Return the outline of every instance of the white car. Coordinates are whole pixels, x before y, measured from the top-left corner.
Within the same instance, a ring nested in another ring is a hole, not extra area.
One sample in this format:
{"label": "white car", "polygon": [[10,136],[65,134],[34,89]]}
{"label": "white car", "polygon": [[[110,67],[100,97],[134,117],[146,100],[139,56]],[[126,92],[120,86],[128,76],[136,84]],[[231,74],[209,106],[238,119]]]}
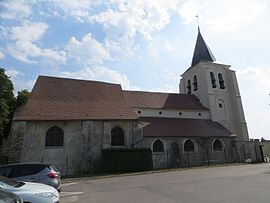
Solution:
{"label": "white car", "polygon": [[58,191],[54,188],[45,184],[28,182],[18,182],[3,176],[0,176],[0,188],[8,192],[14,193],[16,194],[23,199],[24,202],[35,203],[59,203],[59,195]]}

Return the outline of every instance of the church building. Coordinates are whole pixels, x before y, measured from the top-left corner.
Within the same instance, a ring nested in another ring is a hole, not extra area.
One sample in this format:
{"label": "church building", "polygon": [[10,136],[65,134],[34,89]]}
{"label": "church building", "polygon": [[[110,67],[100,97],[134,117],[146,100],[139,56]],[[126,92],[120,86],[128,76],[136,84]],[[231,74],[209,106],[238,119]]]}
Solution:
{"label": "church building", "polygon": [[[16,162],[35,161],[50,162],[57,166],[64,175],[71,175],[90,169],[97,170],[101,163],[102,149],[113,148],[150,148],[152,152],[152,160],[153,168],[184,167],[200,165],[212,163],[239,162],[243,156],[249,153],[251,159],[254,148],[248,148],[249,138],[235,71],[231,70],[229,65],[215,63],[215,59],[198,29],[198,34],[191,65],[182,75],[179,87],[179,93],[164,93],[140,91],[132,91],[122,90],[121,85],[96,81],[82,80],[43,76],[39,76],[27,102],[14,116],[10,141],[9,162]],[[242,147],[238,148],[240,142]]]}

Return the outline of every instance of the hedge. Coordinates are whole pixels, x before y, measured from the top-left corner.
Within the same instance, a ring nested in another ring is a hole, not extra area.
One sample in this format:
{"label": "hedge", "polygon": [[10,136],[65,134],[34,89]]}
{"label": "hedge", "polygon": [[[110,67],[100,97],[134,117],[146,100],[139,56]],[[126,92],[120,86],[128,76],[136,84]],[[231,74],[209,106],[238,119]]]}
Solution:
{"label": "hedge", "polygon": [[152,169],[152,153],[151,149],[141,148],[143,149],[134,148],[130,149],[118,148],[110,148],[108,149],[104,149],[102,150],[102,154],[103,172],[108,173],[132,172],[136,172],[150,170]]}

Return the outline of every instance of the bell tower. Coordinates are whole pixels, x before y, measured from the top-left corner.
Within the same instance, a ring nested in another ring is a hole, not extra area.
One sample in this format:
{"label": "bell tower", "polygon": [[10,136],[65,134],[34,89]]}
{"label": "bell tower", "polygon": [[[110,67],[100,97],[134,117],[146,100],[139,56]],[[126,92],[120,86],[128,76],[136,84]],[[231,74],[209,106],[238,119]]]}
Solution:
{"label": "bell tower", "polygon": [[235,71],[231,70],[229,65],[215,63],[216,60],[210,49],[205,42],[202,36],[199,27],[198,29],[198,34],[191,65],[182,75],[179,88],[181,94],[194,94],[199,99],[202,104],[210,110],[211,120],[218,122],[228,129],[234,134],[236,135],[236,139],[240,141],[248,141],[249,139],[241,98],[236,76]]}

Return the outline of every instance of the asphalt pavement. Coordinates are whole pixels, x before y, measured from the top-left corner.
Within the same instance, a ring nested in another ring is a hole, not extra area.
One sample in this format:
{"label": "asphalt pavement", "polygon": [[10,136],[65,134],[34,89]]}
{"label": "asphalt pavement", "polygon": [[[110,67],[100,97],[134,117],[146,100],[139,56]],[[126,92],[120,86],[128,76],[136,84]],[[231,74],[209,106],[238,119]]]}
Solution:
{"label": "asphalt pavement", "polygon": [[222,203],[230,203],[234,202],[241,203],[270,203],[270,163],[264,164],[236,165],[217,167],[199,168],[184,170],[165,171],[156,173],[146,174],[141,174],[93,179],[88,178],[63,180],[63,182],[60,202],[99,203],[117,203],[121,202],[136,203]]}

